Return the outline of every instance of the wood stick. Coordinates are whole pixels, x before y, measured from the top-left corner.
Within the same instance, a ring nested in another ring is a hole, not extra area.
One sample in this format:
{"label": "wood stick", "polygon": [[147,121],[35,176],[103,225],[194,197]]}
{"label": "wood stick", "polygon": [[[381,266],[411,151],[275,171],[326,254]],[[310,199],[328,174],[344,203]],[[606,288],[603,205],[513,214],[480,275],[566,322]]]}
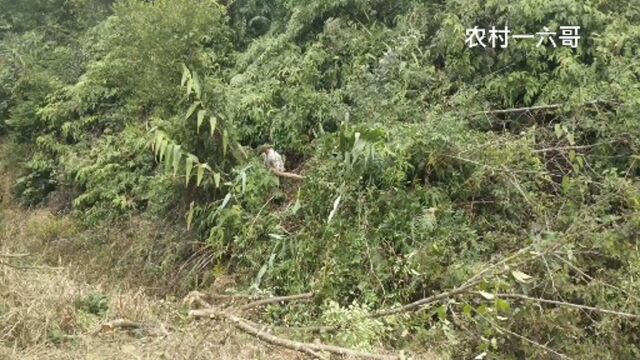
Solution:
{"label": "wood stick", "polygon": [[258,325],[250,321],[237,316],[228,312],[220,312],[215,315],[231,321],[237,328],[250,334],[266,342],[294,350],[303,352],[321,359],[327,358],[315,352],[317,351],[324,352],[328,352],[344,356],[349,356],[367,359],[380,360],[394,360],[400,357],[393,356],[369,353],[340,347],[336,346],[323,344],[305,343],[285,339],[259,330]]}
{"label": "wood stick", "polygon": [[520,294],[509,294],[499,293],[494,296],[505,298],[510,298],[523,300],[528,301],[551,304],[561,306],[570,307],[578,309],[587,310],[629,318],[636,319],[640,319],[640,315],[618,311],[577,304],[560,301],[541,298],[535,298]]}
{"label": "wood stick", "polygon": [[543,350],[544,351],[549,352],[557,356],[562,359],[567,360],[571,360],[572,358],[553,349],[549,347],[524,336],[514,332],[510,330],[500,326],[494,322],[479,313],[475,311],[478,315],[490,324],[497,330],[508,334],[518,338],[535,346]]}
{"label": "wood stick", "polygon": [[314,293],[308,292],[309,293],[298,294],[296,295],[284,296],[269,298],[256,301],[238,307],[238,310],[241,311],[265,305],[277,303],[282,302],[286,302],[300,300],[308,300],[314,297]]}
{"label": "wood stick", "polygon": [[[486,115],[505,114],[519,112],[526,112],[542,110],[555,110],[561,108],[564,104],[552,104],[548,105],[540,105],[536,106],[515,108],[494,110],[490,110],[473,113],[467,116],[473,117],[480,115]],[[604,101],[598,100],[593,100],[585,103],[584,105],[591,105]]]}
{"label": "wood stick", "polygon": [[288,178],[296,180],[304,180],[304,176],[299,175],[294,173],[286,172],[281,172],[276,170],[272,168],[271,171],[276,175],[280,177]]}
{"label": "wood stick", "polygon": [[318,353],[312,349],[305,343],[293,341],[276,336],[260,330],[248,321],[227,312],[221,312],[216,314],[223,317],[228,320],[237,328],[259,339],[271,344],[304,353],[318,359],[327,359],[327,357]]}

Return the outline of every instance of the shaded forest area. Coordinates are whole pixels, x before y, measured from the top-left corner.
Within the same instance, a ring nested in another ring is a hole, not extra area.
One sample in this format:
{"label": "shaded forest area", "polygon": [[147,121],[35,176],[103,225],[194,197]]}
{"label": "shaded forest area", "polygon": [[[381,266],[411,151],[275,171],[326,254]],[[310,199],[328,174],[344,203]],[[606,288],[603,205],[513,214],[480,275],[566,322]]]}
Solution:
{"label": "shaded forest area", "polygon": [[[86,262],[87,272],[147,287],[158,297],[210,291],[223,279],[234,278],[230,293],[257,295],[314,294],[306,303],[271,304],[258,320],[275,326],[331,328],[314,335],[297,333],[288,337],[308,342],[315,338],[362,351],[433,352],[445,359],[639,359],[640,351],[640,2],[627,0],[457,0],[453,1],[383,0],[155,0],[0,0],[0,123],[4,177],[10,178],[11,195],[22,208],[50,208],[63,222],[39,232],[50,262]],[[466,28],[495,26],[525,35],[566,26],[581,26],[578,47],[536,46],[536,41],[511,41],[507,48],[468,48]],[[287,170],[304,176],[303,182],[278,177],[265,168],[256,149],[267,142],[285,156]],[[3,232],[12,226],[0,216]]]}

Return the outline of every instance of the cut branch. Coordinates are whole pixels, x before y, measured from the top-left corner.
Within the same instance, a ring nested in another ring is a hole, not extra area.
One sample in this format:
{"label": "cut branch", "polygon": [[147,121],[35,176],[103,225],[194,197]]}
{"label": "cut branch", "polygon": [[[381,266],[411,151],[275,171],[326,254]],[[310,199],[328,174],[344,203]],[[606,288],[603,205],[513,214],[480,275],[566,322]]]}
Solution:
{"label": "cut branch", "polygon": [[525,295],[519,294],[503,294],[499,293],[494,296],[505,298],[510,298],[541,303],[544,303],[573,308],[584,310],[586,310],[623,317],[635,319],[640,319],[640,315],[618,311],[577,304],[554,300],[539,298],[530,297]]}
{"label": "cut branch", "polygon": [[549,347],[531,339],[519,334],[500,326],[494,322],[483,316],[476,311],[478,315],[490,324],[497,330],[518,338],[539,348],[546,352],[551,353],[562,359],[567,360],[571,360],[571,358],[566,355],[559,352]]}
{"label": "cut branch", "polygon": [[[470,114],[469,116],[473,117],[481,115],[492,115],[525,112],[539,111],[556,110],[561,108],[565,105],[561,104],[551,104],[549,105],[542,105],[527,107],[514,108],[506,109],[492,110],[482,111]],[[593,105],[600,102],[604,102],[601,100],[592,100],[583,104],[586,105]]]}
{"label": "cut branch", "polygon": [[280,177],[282,177],[297,180],[304,180],[304,176],[302,176],[298,174],[287,172],[281,172],[276,170],[272,168],[271,171],[276,175]]}
{"label": "cut branch", "polygon": [[315,295],[311,292],[307,292],[309,293],[297,294],[298,295],[285,296],[269,298],[256,301],[238,307],[238,310],[242,311],[261,306],[271,304],[283,302],[287,302],[301,300],[307,300],[311,299]]}

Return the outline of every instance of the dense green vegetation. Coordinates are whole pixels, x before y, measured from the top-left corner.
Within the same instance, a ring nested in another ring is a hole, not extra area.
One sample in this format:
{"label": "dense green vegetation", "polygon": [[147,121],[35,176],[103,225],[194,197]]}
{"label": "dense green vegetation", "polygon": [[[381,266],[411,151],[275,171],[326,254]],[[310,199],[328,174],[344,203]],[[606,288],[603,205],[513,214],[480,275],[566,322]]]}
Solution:
{"label": "dense green vegetation", "polygon": [[[472,358],[485,352],[488,359],[553,358],[542,346],[578,359],[640,359],[640,322],[633,318],[494,294],[515,294],[637,314],[640,305],[640,4],[626,0],[481,1],[285,0],[217,2],[213,0],[25,0],[0,3],[0,130],[11,143],[15,152],[16,196],[25,207],[52,204],[75,215],[87,229],[102,229],[135,215],[150,218],[187,233],[186,237],[166,236],[153,252],[153,262],[188,266],[193,276],[184,279],[184,288],[199,288],[223,273],[238,274],[246,291],[285,294],[314,291],[320,294],[313,305],[274,308],[269,315],[274,323],[321,323],[345,327],[333,341],[367,349],[381,344],[398,349],[431,348],[446,358]],[[536,41],[512,41],[507,49],[467,48],[465,29],[507,25],[515,33],[532,33],[565,25],[581,26],[579,48],[536,46]],[[375,319],[367,315],[458,287],[479,273],[482,280],[467,291],[437,300],[421,311]],[[287,168],[306,176],[303,183],[280,179],[265,169],[254,149],[267,142],[287,156]],[[497,113],[492,110],[555,104],[555,108]]]}

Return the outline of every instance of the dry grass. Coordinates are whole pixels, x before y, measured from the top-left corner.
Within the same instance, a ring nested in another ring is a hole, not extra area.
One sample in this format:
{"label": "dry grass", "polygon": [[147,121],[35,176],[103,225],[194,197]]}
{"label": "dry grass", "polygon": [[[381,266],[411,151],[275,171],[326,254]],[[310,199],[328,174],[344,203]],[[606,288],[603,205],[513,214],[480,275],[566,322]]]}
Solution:
{"label": "dry grass", "polygon": [[[63,266],[62,270],[42,269],[22,269],[0,264],[0,360],[9,359],[189,359],[291,359],[303,358],[299,354],[274,348],[235,331],[228,325],[209,322],[194,322],[186,317],[186,311],[176,302],[155,298],[125,279],[120,282],[122,289],[115,288],[111,269],[101,269],[102,276],[87,276],[87,272],[98,272],[100,263],[89,249],[81,249],[82,233],[71,218],[54,216],[47,209],[25,210],[14,206],[9,189],[10,180],[5,174],[0,174],[0,254],[31,253],[28,257],[0,258],[0,261],[17,266]],[[137,238],[132,235],[143,227],[150,229],[151,224],[138,223],[114,239],[114,251],[124,249]],[[100,330],[103,323],[122,318],[142,324],[142,329],[131,331],[116,330],[105,332]],[[95,314],[79,304],[97,293],[106,300],[105,313]],[[92,281],[102,277],[106,282]],[[86,279],[92,279],[91,284],[86,283]],[[132,278],[138,275],[132,270]]]}
{"label": "dry grass", "polygon": [[[141,291],[106,293],[109,299],[109,311],[103,316],[90,315],[75,306],[76,300],[91,293],[104,292],[101,288],[78,283],[70,279],[70,270],[55,271],[39,270],[18,270],[4,266],[0,270],[0,359],[208,359],[298,359],[298,354],[271,348],[251,338],[235,332],[226,325],[216,325],[210,322],[194,322],[184,319],[184,313],[175,303],[152,299]],[[139,330],[128,331],[118,330],[103,332],[98,330],[105,321],[117,318],[126,318],[140,323],[144,326]]]}

